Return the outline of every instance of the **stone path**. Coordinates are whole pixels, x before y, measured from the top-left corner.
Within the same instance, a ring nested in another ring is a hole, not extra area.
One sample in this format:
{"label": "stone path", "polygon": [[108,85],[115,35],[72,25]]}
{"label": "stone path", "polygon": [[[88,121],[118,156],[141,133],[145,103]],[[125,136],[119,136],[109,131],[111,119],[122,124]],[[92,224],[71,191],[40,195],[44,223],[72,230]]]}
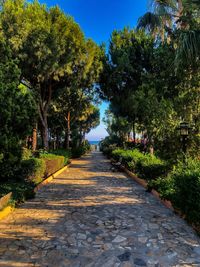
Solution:
{"label": "stone path", "polygon": [[94,153],[82,159],[74,161],[72,167],[64,172],[38,192],[36,198],[24,204],[0,223],[0,267],[27,267],[31,266],[66,267],[120,267],[143,266],[155,267],[180,266],[200,266],[200,240],[190,227],[181,219],[175,215],[150,194],[122,173],[110,171],[110,163],[99,153]]}

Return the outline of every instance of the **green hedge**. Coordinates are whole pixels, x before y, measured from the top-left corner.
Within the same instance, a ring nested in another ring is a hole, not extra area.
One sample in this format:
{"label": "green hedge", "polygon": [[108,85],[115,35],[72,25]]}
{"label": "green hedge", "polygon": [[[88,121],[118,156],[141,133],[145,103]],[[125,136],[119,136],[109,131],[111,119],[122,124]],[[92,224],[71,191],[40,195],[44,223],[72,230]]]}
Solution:
{"label": "green hedge", "polygon": [[40,157],[38,158],[32,157],[32,153],[29,149],[24,149],[22,156],[23,160],[21,162],[19,169],[15,172],[15,176],[11,179],[4,182],[0,184],[0,198],[10,192],[14,192],[13,193],[12,201],[14,205],[34,196],[34,190],[35,186],[48,176],[54,173],[63,167],[69,162],[70,155],[69,151],[61,150],[53,151],[56,153],[54,154],[49,153],[40,151],[34,154]]}
{"label": "green hedge", "polygon": [[81,145],[78,147],[72,147],[71,154],[72,152],[72,158],[78,158],[80,157],[89,151],[90,151],[91,147],[89,143],[90,142],[84,142],[86,143]]}
{"label": "green hedge", "polygon": [[138,149],[130,150],[117,149],[112,152],[112,156],[115,160],[119,161],[126,167],[131,171],[137,174],[142,178],[146,179],[147,180],[155,179],[162,175],[164,175],[167,171],[168,167],[166,163],[160,159],[155,156],[149,154],[145,154],[141,153]]}
{"label": "green hedge", "polygon": [[158,177],[166,175],[169,169],[169,167],[166,162],[154,156],[150,155],[146,155],[138,161],[135,168],[136,169],[136,173],[142,178],[146,179],[147,180],[157,179]]}
{"label": "green hedge", "polygon": [[182,212],[186,217],[187,221],[194,223],[200,227],[200,159],[188,159],[184,162],[179,162],[178,164],[174,169],[167,177],[158,179],[149,183],[149,187],[157,190],[160,194],[162,198],[170,200],[173,204],[173,206]]}
{"label": "green hedge", "polygon": [[65,163],[64,164],[66,165],[70,163],[71,153],[71,151],[64,149],[59,149],[51,151],[51,153],[59,156],[64,156],[65,160]]}
{"label": "green hedge", "polygon": [[47,177],[52,174],[54,173],[65,166],[65,158],[64,156],[60,156],[53,154],[44,154],[40,155],[40,157],[45,163],[46,168],[45,173],[45,175],[43,176]]}
{"label": "green hedge", "polygon": [[190,221],[200,224],[200,161],[197,159],[187,159],[187,161],[183,163],[181,161],[171,174],[170,178],[173,182],[173,190],[174,194],[172,196],[172,201],[175,207],[176,207],[182,211],[186,216],[186,218]]}
{"label": "green hedge", "polygon": [[32,150],[31,150],[27,148],[23,148],[22,151],[22,160],[27,160],[31,158],[32,158],[33,154]]}
{"label": "green hedge", "polygon": [[45,174],[47,167],[46,169],[45,161],[42,159],[34,158],[30,158],[32,159],[24,160],[23,159],[21,166],[21,170],[22,180],[26,180],[34,182],[36,184],[40,183],[42,181]]}
{"label": "green hedge", "polygon": [[9,204],[15,206],[15,205],[25,201],[26,199],[30,199],[34,197],[35,195],[34,190],[35,184],[31,182],[27,181],[20,181],[22,182],[10,180],[2,184],[0,184],[0,197],[2,197],[7,194],[11,192],[12,192],[12,198]]}

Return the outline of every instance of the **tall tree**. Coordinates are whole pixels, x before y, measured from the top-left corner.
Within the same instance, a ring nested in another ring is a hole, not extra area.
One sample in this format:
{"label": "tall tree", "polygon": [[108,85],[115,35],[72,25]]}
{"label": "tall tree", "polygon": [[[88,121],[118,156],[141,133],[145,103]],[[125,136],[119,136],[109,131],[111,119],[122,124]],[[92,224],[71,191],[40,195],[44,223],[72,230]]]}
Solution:
{"label": "tall tree", "polygon": [[114,31],[112,35],[110,43],[109,52],[107,56],[104,60],[104,71],[101,76],[100,83],[102,98],[106,98],[107,100],[111,101],[112,105],[112,110],[115,115],[120,116],[127,118],[128,117],[129,122],[133,125],[136,123],[138,114],[137,113],[137,103],[134,96],[135,94],[142,84],[143,76],[146,72],[148,72],[151,66],[150,62],[153,51],[153,39],[146,35],[144,31],[137,32],[130,29],[126,28],[121,31]]}
{"label": "tall tree", "polygon": [[31,93],[28,89],[20,85],[20,71],[17,65],[17,61],[12,59],[12,55],[10,50],[5,42],[1,41],[0,44],[0,115],[0,179],[7,179],[12,177],[16,169],[19,168],[21,158],[22,146],[25,142],[26,136],[31,133],[31,130],[35,119],[36,113],[36,109],[35,102]]}
{"label": "tall tree", "polygon": [[7,0],[5,4],[1,15],[2,27],[4,35],[12,47],[13,51],[16,53],[20,60],[20,67],[22,71],[21,79],[28,81],[32,89],[36,92],[39,114],[42,127],[42,132],[44,147],[48,150],[48,123],[47,119],[49,107],[51,102],[53,91],[61,87],[65,87],[68,82],[69,77],[74,70],[74,67],[82,54],[84,47],[84,37],[79,26],[75,23],[71,17],[67,16],[57,7],[55,7],[48,9],[44,5],[40,5],[37,1],[30,3],[20,0],[11,1]]}

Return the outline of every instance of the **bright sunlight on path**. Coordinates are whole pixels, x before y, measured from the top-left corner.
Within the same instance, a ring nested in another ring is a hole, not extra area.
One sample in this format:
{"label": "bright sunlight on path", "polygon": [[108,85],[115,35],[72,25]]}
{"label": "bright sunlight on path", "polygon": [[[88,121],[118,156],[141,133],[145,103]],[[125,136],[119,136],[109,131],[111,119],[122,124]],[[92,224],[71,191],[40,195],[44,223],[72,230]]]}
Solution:
{"label": "bright sunlight on path", "polygon": [[27,202],[2,221],[0,221],[0,267],[35,266],[62,267],[120,267],[143,266],[182,266],[200,266],[200,240],[190,227],[181,219],[175,215],[150,194],[122,173],[110,171],[111,166],[101,153],[94,153],[79,160],[73,161],[72,167],[67,170],[39,191],[35,199]]}

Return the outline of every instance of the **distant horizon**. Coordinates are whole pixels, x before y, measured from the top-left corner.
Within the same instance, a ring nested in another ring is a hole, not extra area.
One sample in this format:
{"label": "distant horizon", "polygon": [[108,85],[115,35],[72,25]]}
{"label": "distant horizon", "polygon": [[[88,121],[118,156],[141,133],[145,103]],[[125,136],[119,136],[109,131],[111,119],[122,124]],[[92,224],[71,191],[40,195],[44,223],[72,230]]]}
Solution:
{"label": "distant horizon", "polygon": [[86,138],[86,140],[88,140],[90,142],[96,142],[100,141],[106,137],[105,135],[105,137],[101,137],[91,138]]}

